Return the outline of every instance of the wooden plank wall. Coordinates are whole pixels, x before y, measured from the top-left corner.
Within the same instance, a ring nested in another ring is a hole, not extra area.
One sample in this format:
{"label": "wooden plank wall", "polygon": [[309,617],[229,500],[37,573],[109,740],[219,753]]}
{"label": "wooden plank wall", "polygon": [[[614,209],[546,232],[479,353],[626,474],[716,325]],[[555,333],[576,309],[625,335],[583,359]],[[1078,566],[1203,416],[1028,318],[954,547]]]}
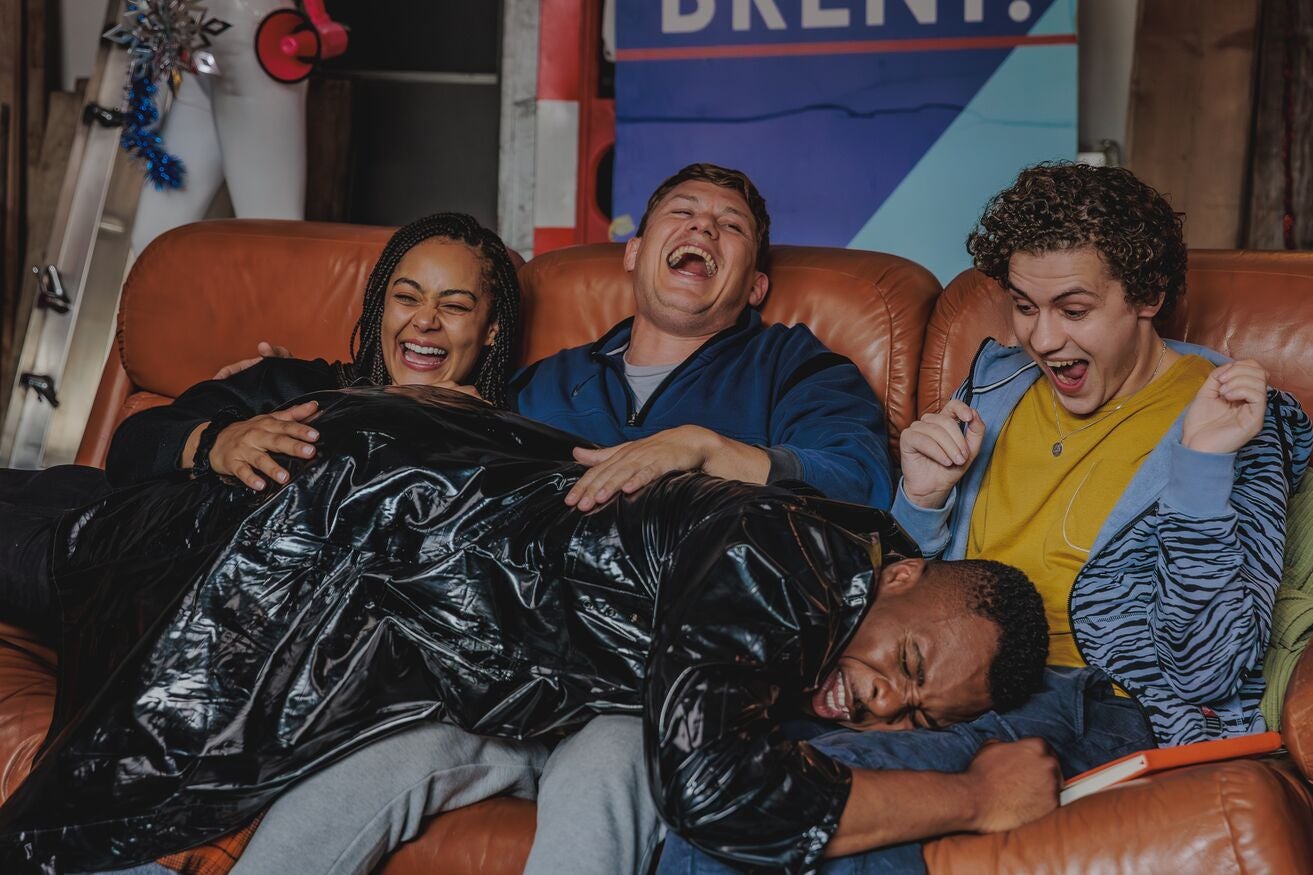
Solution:
{"label": "wooden plank wall", "polygon": [[[47,0],[0,0],[0,115],[4,121],[0,135],[0,375],[7,371],[15,358],[25,321],[17,317],[28,277],[26,260],[29,229],[30,172],[37,162],[44,133],[49,94],[58,79],[56,60],[58,56],[57,19],[53,12],[58,5]],[[0,415],[9,396],[0,399]]]}
{"label": "wooden plank wall", "polygon": [[23,192],[26,151],[24,109],[26,103],[25,80],[24,9],[26,0],[0,0],[0,356],[8,360],[13,328],[13,308],[16,303],[23,251]]}
{"label": "wooden plank wall", "polygon": [[[1293,226],[1291,241],[1297,249],[1313,249],[1313,6],[1306,0],[1263,0],[1258,79],[1248,205],[1243,244],[1250,249],[1286,249],[1283,230],[1285,203],[1286,171],[1283,150],[1289,134]],[[1289,132],[1285,112],[1287,76],[1291,101]]]}
{"label": "wooden plank wall", "polygon": [[1168,196],[1176,210],[1186,213],[1185,232],[1190,247],[1234,248],[1240,244],[1246,192],[1259,0],[1141,0],[1132,78],[1125,165]]}

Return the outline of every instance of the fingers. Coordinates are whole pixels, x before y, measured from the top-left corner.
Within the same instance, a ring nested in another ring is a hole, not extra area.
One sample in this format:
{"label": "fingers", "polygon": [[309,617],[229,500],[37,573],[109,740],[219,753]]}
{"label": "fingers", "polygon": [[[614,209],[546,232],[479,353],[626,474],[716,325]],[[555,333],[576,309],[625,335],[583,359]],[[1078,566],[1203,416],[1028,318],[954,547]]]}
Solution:
{"label": "fingers", "polygon": [[[669,469],[653,462],[644,448],[631,443],[598,450],[574,449],[575,458],[583,464],[592,465],[566,496],[565,503],[585,512],[603,504],[620,493],[630,494],[648,483]],[[589,460],[602,454],[606,457],[594,462]]]}
{"label": "fingers", "polygon": [[266,487],[266,477],[280,484],[289,481],[290,473],[269,454],[274,453],[306,459],[315,456],[316,448],[312,442],[318,439],[319,433],[309,426],[294,420],[282,419],[275,415],[262,415],[233,425],[221,433],[211,454],[211,466],[217,473],[235,476],[253,490],[260,491]]}
{"label": "fingers", "polygon": [[[319,411],[318,402],[311,400],[274,413],[269,415],[275,419],[290,422],[301,422]],[[312,440],[317,438],[317,433],[315,438],[307,438]]]}
{"label": "fingers", "polygon": [[625,443],[609,447],[591,449],[582,447],[573,448],[572,455],[577,462],[591,467],[606,461],[612,457]]}
{"label": "fingers", "polygon": [[234,464],[231,473],[248,487],[257,492],[265,488],[265,481],[259,477],[255,470],[248,464],[244,462],[239,462]]}
{"label": "fingers", "polygon": [[[254,455],[251,461],[252,466],[278,483],[285,484],[289,478],[289,473],[266,452],[262,452]],[[257,487],[257,491],[263,487]]]}
{"label": "fingers", "polygon": [[913,452],[921,455],[946,468],[961,466],[968,462],[968,443],[955,419],[943,414],[930,414],[908,428],[900,439],[904,453]]}
{"label": "fingers", "polygon": [[260,341],[257,346],[257,351],[260,357],[265,358],[271,357],[286,358],[292,357],[289,351],[286,347],[272,344],[266,341]]}
{"label": "fingers", "polygon": [[262,360],[258,357],[241,360],[228,365],[222,368],[216,373],[212,379],[217,380],[226,379],[234,374],[243,371]]}
{"label": "fingers", "polygon": [[589,468],[566,496],[565,503],[585,512],[603,504],[615,494],[618,485],[613,483],[617,472],[612,466]]}
{"label": "fingers", "polygon": [[[939,412],[938,415],[947,416],[961,423],[969,423],[978,418],[977,412],[964,402],[958,399],[950,399]],[[932,416],[937,414],[928,414]]]}
{"label": "fingers", "polygon": [[975,412],[967,427],[964,435],[968,453],[968,461],[973,461],[978,455],[982,445],[986,430],[984,422],[979,413]]}
{"label": "fingers", "polygon": [[[312,458],[315,453],[315,447],[309,443],[302,442],[300,434],[269,432],[268,439],[262,447],[268,452],[275,452],[290,456],[305,458]],[[295,427],[308,430],[303,425]]]}
{"label": "fingers", "polygon": [[1256,361],[1246,360],[1230,363],[1213,371],[1219,396],[1231,402],[1242,402],[1257,403],[1265,399],[1268,386],[1268,374]]}

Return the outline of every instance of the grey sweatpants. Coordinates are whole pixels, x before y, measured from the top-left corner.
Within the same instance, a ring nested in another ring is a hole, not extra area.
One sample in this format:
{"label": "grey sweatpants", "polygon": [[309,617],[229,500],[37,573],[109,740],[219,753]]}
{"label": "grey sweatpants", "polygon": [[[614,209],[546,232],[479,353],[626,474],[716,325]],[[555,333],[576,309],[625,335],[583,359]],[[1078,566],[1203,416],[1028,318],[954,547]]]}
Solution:
{"label": "grey sweatpants", "polygon": [[617,875],[642,872],[657,840],[659,823],[647,784],[640,718],[611,716],[596,718],[551,750],[537,742],[517,742],[475,735],[446,724],[425,724],[369,745],[296,785],[270,807],[232,875],[344,875],[369,872],[388,852],[417,835],[425,817],[502,794],[538,800],[537,830],[525,875],[589,875]]}

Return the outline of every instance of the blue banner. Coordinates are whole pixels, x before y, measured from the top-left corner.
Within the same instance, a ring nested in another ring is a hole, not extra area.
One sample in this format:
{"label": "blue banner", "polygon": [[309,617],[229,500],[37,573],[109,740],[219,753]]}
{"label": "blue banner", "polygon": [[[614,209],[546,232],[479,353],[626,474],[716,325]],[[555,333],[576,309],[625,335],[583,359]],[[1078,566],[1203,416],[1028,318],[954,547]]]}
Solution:
{"label": "blue banner", "polygon": [[618,240],[632,234],[651,191],[670,173],[696,160],[744,169],[758,185],[770,205],[776,242],[859,247],[901,254],[927,266],[945,282],[969,264],[962,243],[988,197],[1006,185],[1021,167],[1040,160],[1074,157],[1076,149],[1077,68],[1074,0],[617,0],[616,141],[613,232]]}

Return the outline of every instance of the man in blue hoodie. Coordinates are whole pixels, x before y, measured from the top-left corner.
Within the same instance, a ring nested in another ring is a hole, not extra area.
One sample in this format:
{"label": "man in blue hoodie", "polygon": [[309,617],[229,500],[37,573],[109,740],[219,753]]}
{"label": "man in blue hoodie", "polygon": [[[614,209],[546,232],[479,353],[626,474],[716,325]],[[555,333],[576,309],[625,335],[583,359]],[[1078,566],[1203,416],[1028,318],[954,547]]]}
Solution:
{"label": "man in blue hoodie", "polygon": [[805,325],[764,325],[756,309],[769,291],[766,269],[770,221],[764,200],[745,174],[708,164],[693,164],[666,180],[651,196],[636,235],[625,247],[624,262],[633,279],[636,312],[593,344],[557,353],[527,368],[513,381],[518,412],[602,444],[605,449],[577,451],[576,459],[592,468],[567,500],[585,511],[621,492],[631,492],[668,471],[699,469],[721,477],[757,483],[800,479],[829,497],[885,508],[893,498],[883,410],[853,362],[827,350]]}
{"label": "man in blue hoodie", "polygon": [[[751,483],[803,481],[828,497],[887,509],[893,493],[883,409],[853,362],[826,349],[806,326],[764,325],[756,309],[766,296],[770,221],[764,200],[746,174],[708,164],[693,164],[666,180],[650,198],[637,235],[625,246],[624,265],[633,277],[636,313],[593,344],[557,353],[527,368],[511,384],[517,412],[577,435],[601,447],[575,449],[575,459],[590,468],[565,500],[584,512],[672,471],[694,470]],[[366,872],[388,851],[418,833],[424,816],[501,793],[532,795],[537,784],[538,830],[525,873],[611,873],[642,870],[655,842],[659,824],[645,774],[642,721],[636,717],[598,717],[555,747],[478,737],[441,723],[411,730],[369,746],[295,787],[269,810],[233,874],[285,871]]]}

